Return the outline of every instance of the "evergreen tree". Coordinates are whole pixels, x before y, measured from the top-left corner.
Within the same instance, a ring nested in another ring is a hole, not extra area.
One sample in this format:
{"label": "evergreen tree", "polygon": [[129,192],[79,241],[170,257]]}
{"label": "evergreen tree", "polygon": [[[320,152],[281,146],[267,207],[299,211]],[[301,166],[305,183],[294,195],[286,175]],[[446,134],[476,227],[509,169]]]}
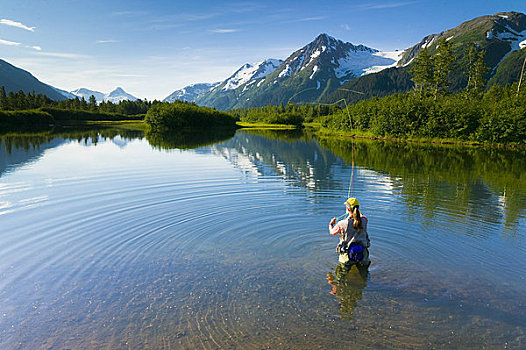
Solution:
{"label": "evergreen tree", "polygon": [[1,86],[0,89],[0,108],[1,110],[5,110],[9,109],[9,105],[6,92],[4,86]]}
{"label": "evergreen tree", "polygon": [[92,111],[96,111],[97,107],[96,99],[94,95],[91,95],[89,98],[89,104],[88,102],[89,110]]}
{"label": "evergreen tree", "polygon": [[474,65],[472,83],[473,89],[477,92],[482,92],[486,82],[486,74],[489,70],[485,63],[485,50],[481,50],[483,51],[478,52],[476,62],[475,60]]}
{"label": "evergreen tree", "polygon": [[419,54],[415,59],[415,62],[410,72],[413,75],[412,80],[415,84],[415,88],[421,92],[425,91],[432,85],[433,79],[433,62],[426,46]]}
{"label": "evergreen tree", "polygon": [[485,80],[488,69],[485,63],[485,50],[478,51],[477,47],[473,44],[469,46],[467,54],[467,66],[465,67],[468,77],[468,82],[466,88],[469,91],[473,91],[476,93],[482,92],[486,82]]}
{"label": "evergreen tree", "polygon": [[449,86],[449,76],[453,69],[455,60],[455,57],[452,52],[451,47],[451,43],[444,38],[442,38],[439,42],[437,46],[437,53],[433,58],[434,68],[433,73],[433,77],[434,99],[436,100],[439,92],[442,90],[445,91]]}

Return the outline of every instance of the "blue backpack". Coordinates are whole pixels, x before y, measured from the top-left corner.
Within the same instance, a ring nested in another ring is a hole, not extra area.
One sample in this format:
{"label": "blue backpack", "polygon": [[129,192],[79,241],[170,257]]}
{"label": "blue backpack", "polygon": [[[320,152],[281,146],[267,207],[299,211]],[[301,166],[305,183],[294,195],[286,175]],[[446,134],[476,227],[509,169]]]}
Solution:
{"label": "blue backpack", "polygon": [[364,248],[360,244],[356,243],[352,243],[348,251],[350,261],[351,260],[356,262],[362,260],[364,256],[363,255]]}

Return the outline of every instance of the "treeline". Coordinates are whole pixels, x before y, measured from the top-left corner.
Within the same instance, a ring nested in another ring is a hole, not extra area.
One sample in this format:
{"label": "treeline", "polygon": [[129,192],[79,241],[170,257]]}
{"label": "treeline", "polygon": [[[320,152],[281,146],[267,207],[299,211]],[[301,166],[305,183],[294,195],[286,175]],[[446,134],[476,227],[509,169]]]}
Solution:
{"label": "treeline", "polygon": [[362,101],[350,106],[347,110],[320,119],[321,125],[326,128],[339,131],[353,132],[357,131],[370,133],[374,136],[405,138],[432,138],[453,139],[467,141],[501,143],[526,143],[526,94],[516,95],[517,85],[505,87],[495,85],[485,93],[477,96],[469,93],[463,93],[447,96],[421,96],[414,93],[399,94]]}
{"label": "treeline", "polygon": [[227,112],[243,122],[255,123],[276,124],[299,125],[305,122],[310,122],[319,117],[336,113],[341,108],[335,104],[329,105],[309,105],[311,104],[300,105],[293,103],[287,103],[287,106],[282,103],[278,106],[272,105],[261,107],[242,109],[237,109]]}
{"label": "treeline", "polygon": [[369,133],[373,136],[407,138],[437,138],[479,142],[504,143],[526,143],[526,94],[517,83],[503,87],[493,84],[490,89],[484,92],[488,71],[484,63],[484,51],[478,50],[474,44],[470,46],[467,53],[466,66],[467,84],[463,91],[452,95],[449,89],[451,72],[456,68],[456,57],[452,54],[450,43],[442,39],[434,56],[430,56],[426,49],[422,50],[411,70],[412,78],[416,88],[411,92],[362,101],[332,115],[318,118],[323,127],[338,131]]}
{"label": "treeline", "polygon": [[4,129],[15,129],[21,127],[25,129],[41,130],[46,128],[50,125],[54,123],[54,119],[51,114],[40,110],[9,111],[0,110],[0,132]]}
{"label": "treeline", "polygon": [[201,128],[205,129],[212,128],[236,128],[236,120],[232,115],[218,111],[212,108],[196,106],[196,104],[182,101],[176,101],[172,103],[167,102],[155,104],[149,109],[144,120],[152,130],[156,131],[179,130],[185,128]]}
{"label": "treeline", "polygon": [[50,99],[45,94],[26,93],[21,90],[17,92],[10,91],[7,95],[3,85],[0,89],[0,110],[6,110],[11,111],[36,109],[44,107],[50,107],[65,110],[69,110],[88,111],[96,113],[112,113],[124,115],[136,115],[145,114],[152,105],[161,102],[157,101],[138,100],[134,101],[125,100],[116,104],[109,101],[103,101],[98,105],[95,98],[92,94],[88,101],[83,98],[76,97],[72,99],[57,101]]}

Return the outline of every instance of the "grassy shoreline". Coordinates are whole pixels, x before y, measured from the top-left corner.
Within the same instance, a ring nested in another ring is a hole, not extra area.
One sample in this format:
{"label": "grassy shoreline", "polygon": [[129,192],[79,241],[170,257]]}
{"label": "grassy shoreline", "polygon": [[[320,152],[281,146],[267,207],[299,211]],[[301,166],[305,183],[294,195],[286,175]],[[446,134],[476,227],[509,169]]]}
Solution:
{"label": "grassy shoreline", "polygon": [[329,129],[319,126],[309,126],[314,129],[314,133],[319,136],[326,137],[330,137],[351,138],[373,140],[393,142],[404,143],[427,144],[442,145],[467,146],[468,147],[487,147],[510,148],[526,149],[526,145],[518,143],[493,143],[485,142],[469,141],[445,138],[444,139],[438,138],[429,138],[423,137],[413,138],[407,137],[407,138],[387,136],[378,136],[368,132],[354,131],[345,132],[345,131]]}
{"label": "grassy shoreline", "polygon": [[242,128],[249,129],[257,129],[278,130],[294,130],[299,128],[296,125],[280,124],[256,123],[244,122],[239,121],[235,123]]}

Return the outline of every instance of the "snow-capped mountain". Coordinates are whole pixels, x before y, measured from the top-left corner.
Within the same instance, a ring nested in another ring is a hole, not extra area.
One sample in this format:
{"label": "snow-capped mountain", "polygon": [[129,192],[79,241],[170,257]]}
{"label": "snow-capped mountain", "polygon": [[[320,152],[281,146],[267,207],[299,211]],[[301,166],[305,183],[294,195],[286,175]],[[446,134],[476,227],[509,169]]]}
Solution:
{"label": "snow-capped mountain", "polygon": [[404,51],[384,52],[361,45],[356,46],[351,43],[342,41],[334,38],[326,34],[321,34],[314,41],[292,54],[284,63],[284,68],[278,73],[278,78],[283,78],[304,70],[311,73],[308,79],[313,80],[324,69],[333,72],[335,77],[342,83],[351,79],[370,73],[377,72],[383,69],[395,66]]}
{"label": "snow-capped mountain", "polygon": [[195,102],[201,105],[211,106],[220,109],[228,109],[232,108],[237,104],[238,96],[248,90],[256,90],[269,74],[272,74],[283,61],[276,59],[268,59],[254,64],[246,64],[241,67],[231,76],[208,91],[203,93],[195,99]]}
{"label": "snow-capped mountain", "polygon": [[104,100],[105,98],[105,94],[101,92],[96,91],[84,88],[80,88],[69,92],[72,94],[77,97],[82,98],[82,97],[87,101],[89,100],[90,96],[94,96],[98,103]]}
{"label": "snow-capped mountain", "polygon": [[105,101],[115,103],[119,103],[120,101],[129,100],[134,101],[138,99],[130,94],[129,94],[119,87],[118,87],[111,92],[106,94],[98,91],[90,90],[85,88],[81,88],[71,91],[70,93],[80,98],[84,97],[86,101],[93,95],[98,103]]}
{"label": "snow-capped mountain", "polygon": [[133,101],[137,100],[137,98],[130,94],[126,92],[125,92],[122,88],[118,87],[112,91],[105,96],[105,100],[109,102],[118,103],[121,101],[128,100]]}
{"label": "snow-capped mountain", "polygon": [[291,102],[315,102],[325,95],[340,87],[345,82],[363,75],[380,71],[396,65],[404,51],[384,52],[361,45],[356,45],[336,39],[326,34],[321,34],[310,43],[290,55],[285,61],[275,60],[267,60],[254,65],[247,64],[243,66],[230,77],[213,89],[197,98],[196,103],[221,109],[252,107]]}
{"label": "snow-capped mountain", "polygon": [[258,83],[264,78],[276,70],[283,61],[276,59],[267,59],[267,60],[253,64],[245,64],[219,86],[218,89],[227,91],[236,89],[242,86],[246,89],[250,85]]}
{"label": "snow-capped mountain", "polygon": [[[402,57],[394,69],[385,70],[375,74],[365,75],[344,84],[341,89],[335,91],[326,99],[327,103],[345,98],[348,104],[376,96],[384,96],[408,91],[414,87],[410,71],[412,62],[425,47],[431,56],[435,54],[439,43],[442,39],[450,42],[453,52],[457,57],[457,68],[449,75],[450,91],[459,91],[467,85],[467,77],[464,65],[467,59],[465,56],[470,45],[474,45],[485,52],[485,65],[489,68],[487,86],[497,84],[502,86],[513,83],[518,81],[521,74],[521,68],[524,62],[524,50],[519,49],[526,47],[526,15],[518,12],[508,12],[478,17],[462,23],[456,27],[438,33],[425,36],[420,42],[404,51]],[[362,94],[357,94],[353,91],[360,91]]]}
{"label": "snow-capped mountain", "polygon": [[196,83],[198,84],[193,84],[185,87],[179,90],[175,91],[164,99],[163,98],[163,102],[168,102],[172,103],[177,100],[192,102],[200,95],[210,90],[220,83]]}

